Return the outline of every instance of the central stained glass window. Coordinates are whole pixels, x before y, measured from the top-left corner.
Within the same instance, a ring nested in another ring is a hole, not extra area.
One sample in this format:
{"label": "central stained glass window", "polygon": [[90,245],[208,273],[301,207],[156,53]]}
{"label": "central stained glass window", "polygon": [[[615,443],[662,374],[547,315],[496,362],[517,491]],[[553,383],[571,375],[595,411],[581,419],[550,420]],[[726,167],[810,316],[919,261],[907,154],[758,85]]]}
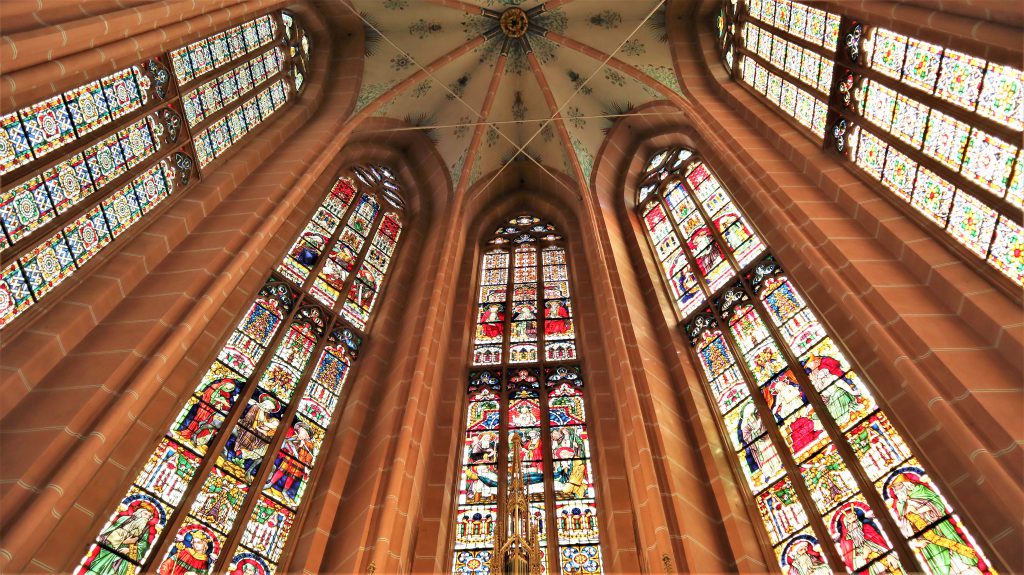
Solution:
{"label": "central stained glass window", "polygon": [[[500,226],[483,250],[480,269],[480,286],[470,371],[468,377],[466,417],[454,531],[453,573],[481,575],[489,572],[503,501],[511,457],[520,457],[534,520],[539,528],[546,573],[594,574],[604,572],[599,544],[598,513],[584,400],[584,382],[576,342],[576,323],[571,295],[567,252],[554,226],[530,215],[521,215]],[[514,433],[523,439],[519,455],[509,453]]]}

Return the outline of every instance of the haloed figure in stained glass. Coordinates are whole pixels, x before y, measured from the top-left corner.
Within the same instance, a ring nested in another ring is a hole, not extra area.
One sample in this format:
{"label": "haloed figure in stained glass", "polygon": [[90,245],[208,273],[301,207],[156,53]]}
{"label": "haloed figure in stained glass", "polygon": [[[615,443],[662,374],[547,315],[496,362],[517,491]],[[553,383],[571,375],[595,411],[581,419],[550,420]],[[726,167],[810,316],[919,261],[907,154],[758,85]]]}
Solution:
{"label": "haloed figure in stained glass", "polygon": [[[508,471],[514,458],[519,457],[531,515],[538,532],[547,573],[596,574],[602,572],[598,518],[584,409],[582,368],[578,364],[574,310],[570,292],[567,252],[554,226],[527,214],[504,221],[484,248],[481,261],[480,286],[468,394],[457,507],[454,519],[455,546],[452,557],[453,575],[486,575],[495,547],[503,541],[498,487],[508,480]],[[500,447],[512,444],[513,433],[522,441],[516,454]]]}
{"label": "haloed figure in stained glass", "polygon": [[208,573],[210,565],[210,553],[212,545],[212,540],[208,532],[202,529],[196,529],[187,533],[181,544],[176,542],[170,556],[162,562],[157,570],[158,575],[191,575]]}
{"label": "haloed figure in stained glass", "polygon": [[[786,274],[703,161],[691,150],[676,148],[656,153],[649,161],[638,191],[638,211],[676,304],[693,351],[726,430],[740,468],[783,571],[790,575],[820,574],[841,571],[872,574],[926,571],[933,575],[969,575],[990,572],[984,556],[892,424],[876,404],[867,387]],[[751,0],[746,4],[775,13],[775,6],[812,13],[800,4],[771,0]],[[819,536],[827,533],[839,557],[824,552]],[[694,284],[695,297],[682,297],[680,285]],[[743,233],[730,233],[724,226],[743,226]],[[903,535],[905,545],[893,545],[895,535]],[[790,478],[787,460],[800,472]],[[686,270],[693,270],[693,280],[684,279]]]}
{"label": "haloed figure in stained glass", "polygon": [[[123,575],[154,571],[161,575],[205,575],[213,570],[240,575],[271,575],[280,571],[290,532],[295,525],[310,475],[341,400],[344,384],[361,345],[363,336],[400,237],[402,201],[394,174],[380,166],[355,166],[338,179],[245,312],[118,507],[82,559],[76,574]],[[354,257],[344,269],[335,256],[344,241]],[[171,540],[163,557],[151,557],[162,537]],[[361,292],[358,301],[349,295],[357,283]],[[280,441],[280,446],[272,460],[268,451]]]}
{"label": "haloed figure in stained glass", "polygon": [[[991,573],[984,561],[953,523],[944,520],[925,535],[922,552],[933,575],[963,575]],[[892,497],[892,505],[896,516],[911,531],[918,531],[940,520],[950,513],[941,496],[924,481],[912,470],[907,470],[890,481],[887,488]]]}

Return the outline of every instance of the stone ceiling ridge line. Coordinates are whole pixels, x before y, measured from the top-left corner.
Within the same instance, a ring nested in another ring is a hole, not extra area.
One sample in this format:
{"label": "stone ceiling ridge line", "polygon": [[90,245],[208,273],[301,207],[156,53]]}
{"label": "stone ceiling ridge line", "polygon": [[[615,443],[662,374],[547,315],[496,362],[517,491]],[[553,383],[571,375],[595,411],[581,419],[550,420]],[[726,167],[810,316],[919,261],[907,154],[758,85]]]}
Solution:
{"label": "stone ceiling ridge line", "polygon": [[[678,106],[685,101],[664,37],[666,0],[587,0],[526,0],[503,3],[480,0],[418,0],[391,5],[375,0],[352,0],[349,4],[379,47],[369,57],[374,59],[364,67],[359,105],[372,107],[368,115],[395,118],[397,125],[379,128],[388,131],[421,131],[433,141],[449,169],[455,190],[477,189],[481,178],[493,180],[527,158],[545,173],[578,180],[577,195],[588,192],[595,159],[610,127],[644,103],[666,99]],[[435,58],[439,52],[470,41],[473,49],[455,50],[429,64],[419,61]],[[501,70],[496,69],[496,57],[505,59]]]}
{"label": "stone ceiling ridge line", "polygon": [[577,197],[582,200],[582,191],[587,188],[583,171],[579,163],[579,159],[573,150],[571,140],[560,111],[554,109],[556,101],[535,54],[531,52],[528,57],[531,66],[531,70],[540,86],[549,110],[552,114],[552,121],[554,121],[563,145],[569,153],[579,188],[576,192]]}
{"label": "stone ceiling ridge line", "polygon": [[[456,198],[465,190],[469,183],[472,167],[475,163],[478,148],[484,132],[489,127],[486,121],[492,106],[503,76],[507,57],[506,47],[503,47],[503,51],[499,56],[489,83],[487,92],[478,117],[481,121],[474,131],[467,154],[466,159],[462,166],[462,170],[459,176],[456,192]],[[507,47],[508,37],[505,42]]]}
{"label": "stone ceiling ridge line", "polygon": [[460,0],[425,0],[428,2],[440,6],[461,11],[471,15],[483,16],[487,16],[487,12],[484,7],[467,3]]}
{"label": "stone ceiling ridge line", "polygon": [[[440,56],[423,68],[415,72],[392,87],[386,92],[368,104],[351,118],[350,122],[357,124],[372,114],[387,100],[396,97],[414,83],[418,81],[424,76],[429,76],[431,68],[440,68],[455,59],[476,48],[484,42],[484,36],[478,36],[472,40]],[[423,76],[417,76],[422,72]]]}
{"label": "stone ceiling ridge line", "polygon": [[[650,19],[661,7],[666,0],[660,0],[646,16],[615,49],[584,81],[577,86],[575,91],[557,109],[552,117],[544,124],[518,149],[520,153],[540,134],[548,123],[555,121],[555,115],[561,114],[564,109],[583,89],[607,64],[614,56]],[[579,160],[574,149],[570,147],[566,151],[571,157],[576,158],[577,164]],[[546,30],[544,36],[546,39],[549,35],[553,35],[564,38],[559,34]],[[539,78],[535,77],[539,82]]]}
{"label": "stone ceiling ridge line", "polygon": [[[482,118],[482,114],[446,85],[435,77],[430,71],[422,65],[407,51],[402,48],[387,35],[364,16],[353,4],[349,4],[350,8],[363,23],[372,29],[395,50],[406,57],[433,82],[441,87],[445,92],[472,112],[477,118]],[[477,38],[489,39],[501,32],[500,26],[496,23],[495,26],[480,34]],[[429,0],[433,2],[451,8],[453,2],[461,6],[474,6],[457,0]],[[478,15],[494,19],[499,18],[501,13],[491,11],[479,6]],[[390,94],[389,100],[393,100],[412,85],[411,81],[403,89],[393,93],[389,92],[380,96],[377,100],[382,100]],[[495,131],[513,147],[518,147],[517,142],[499,129],[495,127]],[[506,54],[509,47],[508,36],[502,46],[501,52]],[[530,9],[530,14],[544,7],[544,3]],[[442,64],[438,69],[453,62],[458,58],[454,58]],[[519,148],[514,156],[519,154],[523,148]]]}
{"label": "stone ceiling ridge line", "polygon": [[[462,127],[474,127],[484,124],[488,125],[527,124],[542,122],[549,122],[551,118],[536,118],[523,120],[493,120],[485,122],[468,122],[449,124],[442,124],[427,126],[405,126],[372,130],[372,132],[379,133],[409,131],[424,131],[434,129],[442,129]],[[600,114],[575,116],[580,119],[617,119],[627,117],[661,116],[665,115],[684,114],[680,109],[671,111],[651,112],[633,112],[617,114]]]}
{"label": "stone ceiling ridge line", "polygon": [[[460,103],[479,117],[479,112],[442,82],[441,82],[426,68],[417,61],[413,56],[403,49],[398,46],[389,36],[379,29],[352,5],[350,5],[351,9],[360,19],[365,25],[370,27],[383,39],[397,51],[408,58],[412,62],[431,80],[444,89],[451,96]],[[400,93],[404,91],[404,89],[391,95],[391,99],[397,98]],[[484,33],[477,38],[488,39],[488,35]],[[454,59],[444,63],[439,68],[451,63]],[[389,94],[382,94],[378,100],[383,98]],[[406,86],[406,90],[412,84],[410,83]]]}
{"label": "stone ceiling ridge line", "polygon": [[[599,61],[612,66],[618,70],[628,74],[636,80],[658,91],[671,101],[678,104],[685,102],[681,96],[659,82],[651,79],[649,75],[629,64],[617,58],[612,54],[607,54],[597,49],[557,33],[550,32],[546,37],[552,41]],[[643,80],[647,78],[650,82]]]}

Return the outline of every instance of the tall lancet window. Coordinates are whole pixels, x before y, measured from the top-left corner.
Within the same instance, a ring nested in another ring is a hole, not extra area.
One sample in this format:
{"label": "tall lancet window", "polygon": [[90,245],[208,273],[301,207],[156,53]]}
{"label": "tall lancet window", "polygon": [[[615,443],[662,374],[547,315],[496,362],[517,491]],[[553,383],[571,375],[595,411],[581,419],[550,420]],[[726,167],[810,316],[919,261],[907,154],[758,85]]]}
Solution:
{"label": "tall lancet window", "polygon": [[724,0],[718,27],[722,57],[731,73],[808,129],[815,139],[856,165],[863,176],[878,183],[896,201],[913,208],[907,211],[924,226],[939,225],[963,252],[981,258],[1019,286],[1024,282],[1024,229],[1020,225],[1024,200],[1024,165],[1019,144],[1024,136],[1024,75],[1017,62],[995,62],[790,0]]}
{"label": "tall lancet window", "polygon": [[709,167],[689,149],[669,149],[650,159],[638,192],[638,211],[661,267],[711,398],[715,401],[720,426],[753,507],[762,518],[765,538],[777,554],[780,570],[794,575],[835,571],[874,573],[928,572],[937,575],[961,575],[993,572],[982,552],[911,449],[873,399],[870,384],[863,379],[747,222]]}
{"label": "tall lancet window", "polygon": [[335,184],[243,316],[123,498],[86,553],[77,572],[116,575],[153,570],[163,574],[223,571],[269,575],[287,556],[289,534],[302,518],[302,504],[316,472],[317,458],[332,427],[347,376],[356,356],[400,237],[402,204],[397,182],[386,167],[358,167]]}
{"label": "tall lancet window", "polygon": [[0,266],[0,328],[5,327],[84,266],[109,245],[115,244],[144,218],[195,183],[206,165],[280,109],[301,85],[309,56],[309,41],[298,22],[283,11],[259,17],[171,52],[159,55],[0,117]]}
{"label": "tall lancet window", "polygon": [[481,262],[478,312],[469,374],[465,434],[456,511],[453,572],[478,575],[490,572],[490,560],[501,535],[503,503],[509,468],[511,437],[516,434],[523,440],[520,458],[534,519],[539,528],[546,573],[601,573],[603,569],[598,537],[597,509],[584,404],[584,384],[575,338],[576,323],[571,296],[567,253],[555,227],[529,215],[521,215],[501,226],[484,248]]}

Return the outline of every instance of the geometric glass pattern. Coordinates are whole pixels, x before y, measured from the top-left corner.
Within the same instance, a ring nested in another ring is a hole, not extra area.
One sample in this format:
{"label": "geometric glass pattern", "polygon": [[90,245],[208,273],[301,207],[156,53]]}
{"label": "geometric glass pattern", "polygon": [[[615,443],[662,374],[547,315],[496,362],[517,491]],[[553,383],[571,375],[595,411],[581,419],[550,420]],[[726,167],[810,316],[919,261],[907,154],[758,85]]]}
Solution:
{"label": "geometric glass pattern", "polygon": [[[77,573],[130,573],[153,570],[163,573],[206,573],[217,570],[245,573],[276,573],[303,502],[308,498],[311,477],[340,403],[344,385],[363,339],[336,307],[326,307],[311,294],[315,272],[300,280],[272,273],[202,377],[109,520],[85,554]],[[384,174],[383,168],[356,168],[356,178],[340,178],[310,221],[310,225],[358,212],[358,197],[386,197],[381,182],[358,174]],[[300,257],[314,272],[319,269],[317,258]],[[388,195],[397,198],[397,184],[391,178]],[[370,261],[366,252],[360,252],[357,265]],[[294,249],[284,256],[286,262],[296,254]]]}
{"label": "geometric glass pattern", "polygon": [[800,3],[787,0],[748,0],[741,4],[723,2],[722,13],[739,22],[740,34],[725,34],[719,22],[722,57],[739,52],[736,77],[833,147],[894,195],[889,197],[903,201],[946,231],[949,236],[1019,285],[1024,285],[1024,248],[1019,231],[1024,200],[1024,165],[1020,143],[1024,137],[1024,73],[1018,68],[997,63],[879,27],[873,27]]}
{"label": "geometric glass pattern", "polygon": [[[873,399],[869,383],[861,377],[779,264],[759,246],[757,259],[740,259],[735,251],[725,253],[728,281],[717,284],[702,267],[697,275],[702,291],[700,310],[685,321],[685,329],[700,370],[718,410],[721,425],[783,571],[796,573],[829,571],[902,573],[907,569],[940,572],[951,564],[973,567],[984,573],[991,572],[987,560],[889,419]],[[640,194],[655,203],[678,189],[673,176],[694,155],[689,150],[671,149],[654,154],[640,185]],[[665,260],[655,239],[661,231],[649,223],[650,205],[640,201],[638,211],[659,260]],[[902,535],[916,555],[917,565],[905,565],[911,557],[900,557],[892,542]],[[663,267],[663,277],[676,289],[668,268]],[[659,185],[643,194],[652,176]]]}
{"label": "geometric glass pattern", "polygon": [[[0,298],[0,328],[4,327],[123,234],[171,195],[194,181],[195,161],[185,153],[190,135],[180,124],[193,118],[198,101],[206,115],[192,125],[200,169],[283,106],[295,89],[296,75],[307,67],[308,53],[290,57],[273,40],[288,44],[306,39],[303,30],[291,16],[280,12],[264,15],[180,49],[120,70],[0,117],[0,174],[5,176],[0,193],[0,246],[6,263]],[[190,75],[179,77],[180,84],[203,77],[208,79],[206,99],[193,97],[198,88],[179,98],[170,76],[173,69],[187,70]]]}
{"label": "geometric glass pattern", "polygon": [[472,368],[468,380],[468,396],[454,524],[453,574],[490,574],[490,560],[502,528],[500,511],[506,494],[498,487],[508,481],[513,433],[522,439],[520,459],[534,523],[538,526],[544,569],[551,573],[602,573],[604,566],[599,544],[598,512],[584,399],[584,379],[578,356],[567,253],[554,226],[530,215],[520,215],[499,226],[482,253],[479,297],[473,335]]}
{"label": "geometric glass pattern", "polygon": [[[1024,286],[1024,245],[1019,229],[1020,210],[1024,204],[1017,173],[1021,165],[1019,144],[1024,126],[1024,74],[1018,69],[1000,65],[882,28],[872,28],[863,43],[864,64],[885,77],[864,80],[856,96],[859,112],[871,125],[855,126],[849,136],[850,157],[864,170],[943,229],[955,240],[1018,284]],[[923,92],[927,97],[904,89],[901,83]],[[934,106],[943,102],[944,113]],[[1002,234],[996,234],[998,220]]]}

